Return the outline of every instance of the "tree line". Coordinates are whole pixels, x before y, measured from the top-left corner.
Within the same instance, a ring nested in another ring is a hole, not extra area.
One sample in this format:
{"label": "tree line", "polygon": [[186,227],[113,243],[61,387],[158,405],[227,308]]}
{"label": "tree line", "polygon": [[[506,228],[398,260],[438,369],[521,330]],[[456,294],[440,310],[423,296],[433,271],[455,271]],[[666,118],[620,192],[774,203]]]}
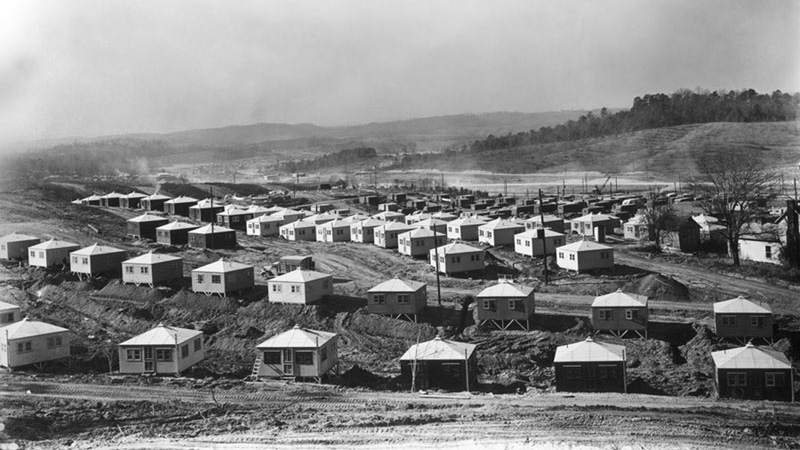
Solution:
{"label": "tree line", "polygon": [[279,163],[280,170],[293,173],[300,172],[311,172],[330,167],[352,164],[358,164],[368,160],[377,158],[377,153],[375,148],[369,147],[359,147],[355,148],[345,149],[314,158]]}

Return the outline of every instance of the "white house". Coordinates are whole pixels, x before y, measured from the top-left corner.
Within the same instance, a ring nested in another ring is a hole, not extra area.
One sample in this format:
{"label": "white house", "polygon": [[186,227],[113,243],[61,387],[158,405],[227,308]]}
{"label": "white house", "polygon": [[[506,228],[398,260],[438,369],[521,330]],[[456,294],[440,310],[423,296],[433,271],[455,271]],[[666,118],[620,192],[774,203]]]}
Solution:
{"label": "white house", "polygon": [[609,268],[614,268],[614,255],[613,248],[595,242],[582,240],[556,248],[556,261],[558,266],[565,269],[579,272],[596,269]]}
{"label": "white house", "polygon": [[274,303],[283,303],[308,304],[316,302],[333,293],[333,275],[307,270],[298,269],[274,278],[268,281],[269,302]]}
{"label": "white house", "polygon": [[[556,254],[556,248],[565,245],[566,241],[566,236],[562,233],[553,230],[532,228],[525,231],[514,236],[514,244],[515,252],[527,256],[534,257],[543,256],[546,249],[547,255],[552,255]],[[539,233],[544,233],[544,238],[539,237]]]}
{"label": "white house", "polygon": [[382,212],[371,216],[372,218],[386,222],[396,221],[397,222],[405,223],[405,215],[401,213],[397,212],[389,211],[384,211]]}
{"label": "white house", "polygon": [[[429,251],[429,261],[431,266],[439,272],[447,274],[469,272],[483,270],[485,253],[483,249],[472,247],[468,245],[460,243],[451,243]],[[438,253],[438,261],[436,256]]]}
{"label": "white house", "polygon": [[352,242],[367,243],[374,243],[374,229],[379,226],[384,224],[384,222],[377,219],[369,218],[364,220],[352,223],[350,234]]}
{"label": "white house", "polygon": [[316,231],[317,235],[316,240],[319,242],[343,242],[350,241],[351,235],[351,223],[341,219],[336,219],[332,221],[326,222],[317,226]]}
{"label": "white house", "polygon": [[28,257],[30,266],[49,268],[58,265],[63,267],[67,267],[69,263],[69,256],[71,252],[80,249],[80,245],[70,242],[51,239],[50,240],[39,244],[33,245],[28,248]]}
{"label": "white house", "polygon": [[398,251],[402,254],[414,257],[421,256],[426,257],[431,249],[444,245],[448,242],[445,233],[419,228],[398,235]]}
{"label": "white house", "polygon": [[254,284],[254,267],[250,265],[220,259],[220,260],[195,269],[191,271],[192,285],[192,291],[198,293],[204,293],[207,295],[218,294],[224,297],[231,293],[238,293],[253,288]]}
{"label": "white house", "polygon": [[471,241],[477,241],[479,236],[478,228],[486,223],[485,219],[469,217],[463,217],[451,221],[447,223],[447,235],[448,239]]}
{"label": "white house", "polygon": [[337,334],[333,333],[301,328],[296,324],[292,329],[267,339],[256,347],[260,353],[252,374],[257,377],[269,377],[276,378],[283,377],[310,378],[320,382],[325,374],[334,368],[338,362]]}
{"label": "white house", "polygon": [[28,248],[32,246],[40,243],[40,239],[36,237],[22,234],[12,233],[12,234],[0,237],[0,259],[15,260],[23,260],[28,259]]}
{"label": "white house", "polygon": [[280,236],[285,239],[291,241],[313,241],[316,237],[316,225],[312,222],[307,222],[302,220],[298,220],[281,226],[279,229]]}
{"label": "white house", "polygon": [[515,221],[498,218],[478,227],[478,241],[493,246],[498,246],[513,245],[515,235],[524,231],[525,229],[524,225]]}
{"label": "white house", "polygon": [[25,318],[20,321],[15,322],[0,328],[0,366],[12,368],[35,364],[40,364],[55,360],[70,357],[69,330],[64,328],[43,322],[30,320]]}
{"label": "white house", "polygon": [[640,215],[636,215],[623,224],[623,235],[625,239],[636,240],[645,240],[649,239],[649,227],[644,216]]}
{"label": "white house", "polygon": [[183,265],[182,258],[165,254],[155,254],[150,252],[145,254],[122,262],[122,279],[123,283],[131,283],[136,285],[145,284],[151,287],[160,283],[181,279],[183,275]]}
{"label": "white house", "polygon": [[2,327],[15,322],[21,320],[21,308],[17,305],[12,304],[0,301],[0,327]]}
{"label": "white house", "polygon": [[387,315],[396,318],[404,317],[416,323],[418,315],[425,309],[427,303],[427,285],[421,282],[409,280],[404,280],[396,277],[379,284],[368,290],[368,311],[373,314]]}
{"label": "white house", "polygon": [[126,252],[122,249],[94,244],[94,245],[77,250],[70,253],[70,271],[81,276],[91,277],[96,275],[105,274],[118,274],[121,270],[121,264],[127,257]]}
{"label": "white house", "polygon": [[204,352],[202,331],[183,328],[166,326],[159,323],[155,328],[118,344],[119,360],[119,372],[125,374],[173,374],[178,375],[204,359]]}
{"label": "white house", "polygon": [[739,256],[741,260],[745,260],[779,265],[781,263],[779,254],[782,244],[779,238],[767,234],[761,235],[756,235],[744,234],[739,237],[738,246],[739,244]]}
{"label": "white house", "polygon": [[544,221],[542,221],[542,215],[537,215],[525,220],[524,223],[526,230],[548,228],[561,233],[564,233],[565,226],[564,219],[558,216],[545,214],[544,217]]}
{"label": "white house", "polygon": [[413,230],[414,228],[405,224],[401,221],[388,221],[373,229],[373,243],[378,246],[384,248],[398,248],[398,236],[403,233]]}
{"label": "white house", "polygon": [[618,217],[600,213],[595,214],[588,214],[577,218],[570,221],[571,225],[571,231],[576,234],[589,237],[594,236],[594,228],[603,228],[605,235],[612,234],[615,228],[620,227],[620,221]]}
{"label": "white house", "polygon": [[284,220],[278,217],[266,215],[260,215],[247,221],[246,224],[246,234],[254,236],[274,236],[279,235],[279,227],[284,224]]}

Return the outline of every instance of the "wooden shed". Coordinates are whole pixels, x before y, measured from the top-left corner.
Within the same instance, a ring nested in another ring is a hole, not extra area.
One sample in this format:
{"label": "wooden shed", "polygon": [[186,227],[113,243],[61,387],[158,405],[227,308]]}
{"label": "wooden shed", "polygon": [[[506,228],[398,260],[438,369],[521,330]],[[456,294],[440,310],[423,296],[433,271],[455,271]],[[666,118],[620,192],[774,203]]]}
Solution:
{"label": "wooden shed", "polygon": [[532,257],[539,257],[544,256],[546,249],[547,255],[555,255],[557,247],[563,246],[566,242],[566,236],[562,233],[548,229],[533,228],[525,231],[514,236],[514,249],[516,253]]}
{"label": "wooden shed", "polygon": [[70,253],[70,271],[80,277],[91,277],[104,274],[107,275],[118,275],[121,271],[121,263],[128,257],[124,250],[108,246],[104,246],[97,244],[92,245],[75,251]]}
{"label": "wooden shed", "polygon": [[[429,255],[430,265],[439,272],[447,274],[462,273],[483,270],[485,253],[483,249],[472,247],[468,245],[460,243],[452,243],[430,250]],[[438,254],[438,261],[436,257]]]}
{"label": "wooden shed", "polygon": [[427,257],[431,249],[445,245],[447,241],[446,235],[440,231],[435,232],[427,229],[419,228],[398,235],[398,251],[402,254],[414,257]]}
{"label": "wooden shed", "polygon": [[564,269],[580,272],[597,269],[614,268],[614,253],[613,248],[605,245],[590,241],[582,240],[556,248],[556,261],[558,266]]}
{"label": "wooden shed", "polygon": [[753,301],[740,296],[733,299],[714,303],[713,307],[715,323],[715,332],[717,336],[734,340],[743,343],[747,342],[752,339],[763,339],[770,343],[773,337],[773,313],[769,305]]}
{"label": "wooden shed", "polygon": [[691,253],[698,250],[701,242],[701,235],[700,226],[696,221],[691,218],[686,218],[680,222],[678,226],[662,232],[662,245],[674,248],[686,253]]}
{"label": "wooden shed", "polygon": [[398,247],[398,236],[403,233],[414,230],[414,228],[405,224],[401,221],[389,221],[378,226],[373,229],[373,241],[374,245],[384,248],[390,249]]}
{"label": "wooden shed", "polygon": [[140,208],[141,199],[146,197],[148,195],[137,192],[132,192],[126,195],[125,195],[120,198],[120,207],[125,208],[133,209]]}
{"label": "wooden shed", "polygon": [[541,214],[524,220],[525,230],[538,229],[550,229],[560,233],[564,233],[565,223],[563,218],[553,215],[544,215],[544,222],[542,220]]}
{"label": "wooden shed", "polygon": [[164,195],[157,194],[153,194],[140,199],[140,205],[142,209],[153,211],[164,211],[164,204],[172,198]]}
{"label": "wooden shed", "polygon": [[333,279],[332,275],[314,271],[298,269],[271,279],[268,282],[269,302],[275,303],[311,304],[319,301],[333,293]]}
{"label": "wooden shed", "polygon": [[157,240],[157,228],[169,223],[169,219],[162,216],[145,213],[142,215],[128,219],[126,225],[127,231],[127,235],[135,238],[144,239]]}
{"label": "wooden shed", "polygon": [[312,222],[308,222],[301,220],[296,221],[280,226],[279,229],[280,236],[285,239],[291,241],[313,241],[316,237],[316,225]]}
{"label": "wooden shed", "polygon": [[591,305],[592,315],[592,325],[595,331],[608,332],[615,336],[622,338],[630,332],[646,339],[649,313],[648,306],[648,297],[634,294],[630,294],[617,290],[616,292],[596,297]]}
{"label": "wooden shed", "polygon": [[257,346],[259,353],[252,372],[254,377],[282,378],[289,377],[296,379],[309,378],[320,383],[324,375],[332,370],[336,370],[338,362],[338,336],[334,333],[301,328],[296,324],[292,329],[270,338],[266,340]]}
{"label": "wooden shed", "polygon": [[479,236],[478,228],[486,223],[484,219],[469,217],[463,217],[451,221],[447,223],[447,239],[471,241],[477,241]]}
{"label": "wooden shed", "polygon": [[29,265],[32,266],[48,268],[56,266],[68,267],[70,253],[81,248],[79,245],[71,242],[55,240],[51,238],[50,240],[39,244],[33,245],[28,248],[28,255]]}
{"label": "wooden shed", "polygon": [[156,242],[167,245],[179,246],[188,244],[189,232],[198,228],[200,228],[197,225],[181,222],[174,221],[156,228]]}
{"label": "wooden shed", "polygon": [[644,216],[640,215],[636,215],[623,224],[623,238],[631,240],[649,240],[651,239],[649,227]]}
{"label": "wooden shed", "polygon": [[794,384],[792,364],[786,356],[782,353],[767,347],[758,347],[748,343],[743,347],[713,352],[711,354],[715,367],[715,381],[718,397],[753,400],[794,401]]}
{"label": "wooden shed", "polygon": [[[780,265],[781,263],[780,252],[783,245],[781,241],[777,236],[768,234],[743,234],[739,237],[738,244],[739,259],[743,260]],[[728,252],[730,255],[730,247]]]}
{"label": "wooden shed", "polygon": [[368,218],[364,220],[352,223],[350,233],[351,241],[362,243],[374,243],[374,230],[375,228],[384,224],[384,222],[377,219]]}
{"label": "wooden shed", "polygon": [[231,249],[236,247],[237,243],[236,234],[235,230],[211,224],[188,231],[188,244],[192,247],[196,248],[219,249],[224,248]]}
{"label": "wooden shed", "polygon": [[335,219],[335,220],[323,223],[316,227],[316,240],[319,242],[346,242],[350,241],[351,235],[351,223],[341,219]]}
{"label": "wooden shed", "polygon": [[427,304],[427,285],[423,282],[404,280],[396,277],[376,285],[367,291],[368,301],[368,312],[374,314],[387,315],[393,318],[403,318],[416,323],[419,315],[423,312]]}
{"label": "wooden shed", "polygon": [[191,275],[193,292],[209,295],[217,294],[224,297],[230,294],[237,294],[250,289],[254,288],[254,267],[250,265],[220,259],[220,260],[192,270]]}
{"label": "wooden shed", "polygon": [[182,258],[164,254],[155,254],[151,252],[122,262],[122,279],[123,283],[131,283],[137,285],[144,284],[152,287],[158,284],[175,280],[180,280],[183,276],[183,263]]}
{"label": "wooden shed", "polygon": [[173,374],[177,376],[186,370],[204,359],[203,332],[198,330],[167,326],[159,323],[155,328],[118,344],[119,364],[119,373],[124,374]]}
{"label": "wooden shed", "polygon": [[479,326],[490,324],[501,330],[505,330],[511,327],[516,326],[528,331],[531,329],[535,311],[534,288],[517,284],[501,278],[498,283],[483,290],[476,296],[477,304],[476,311],[476,322]]}
{"label": "wooden shed", "polygon": [[261,215],[251,219],[246,222],[246,234],[253,236],[275,236],[279,235],[279,227],[284,224],[284,220],[278,217],[267,215]]}
{"label": "wooden shed", "polygon": [[0,301],[0,327],[2,327],[15,322],[21,320],[21,308],[17,305]]}
{"label": "wooden shed", "polygon": [[189,217],[190,213],[190,207],[195,205],[198,203],[198,199],[184,196],[180,196],[169,200],[164,203],[164,211],[171,215],[177,215]]}
{"label": "wooden shed", "polygon": [[70,356],[70,330],[43,322],[23,318],[23,319],[0,328],[0,366],[14,368],[31,365],[41,365],[47,362],[66,358]]}
{"label": "wooden shed", "polygon": [[469,391],[477,387],[477,366],[476,345],[449,340],[437,336],[432,340],[413,345],[400,357],[401,378],[415,390],[440,389],[458,391]]}
{"label": "wooden shed", "polygon": [[626,351],[624,346],[600,342],[589,337],[584,341],[557,347],[554,359],[556,386],[557,392],[627,392],[626,365]]}
{"label": "wooden shed", "polygon": [[216,222],[217,214],[223,211],[225,207],[224,203],[210,199],[205,199],[197,202],[196,204],[189,207],[189,218],[197,222],[206,222],[204,223]]}
{"label": "wooden shed", "polygon": [[514,239],[515,235],[524,231],[525,229],[524,225],[515,221],[498,218],[478,227],[478,242],[485,243],[491,246],[509,246],[514,245]]}
{"label": "wooden shed", "polygon": [[13,260],[24,260],[28,259],[28,248],[38,244],[41,242],[39,238],[23,234],[13,233],[0,238],[0,259]]}

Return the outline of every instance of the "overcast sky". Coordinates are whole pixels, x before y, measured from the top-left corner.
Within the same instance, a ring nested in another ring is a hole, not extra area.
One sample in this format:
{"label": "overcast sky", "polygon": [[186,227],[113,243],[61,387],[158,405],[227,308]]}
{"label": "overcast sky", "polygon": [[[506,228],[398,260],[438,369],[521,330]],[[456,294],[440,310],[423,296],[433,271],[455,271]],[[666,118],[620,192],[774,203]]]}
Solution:
{"label": "overcast sky", "polygon": [[800,92],[800,2],[735,0],[537,1],[393,0],[213,1],[5,0],[0,3],[0,140],[168,131],[261,122],[309,122],[326,126],[470,112],[506,111],[532,112],[603,107],[629,107],[636,95],[692,88]]}

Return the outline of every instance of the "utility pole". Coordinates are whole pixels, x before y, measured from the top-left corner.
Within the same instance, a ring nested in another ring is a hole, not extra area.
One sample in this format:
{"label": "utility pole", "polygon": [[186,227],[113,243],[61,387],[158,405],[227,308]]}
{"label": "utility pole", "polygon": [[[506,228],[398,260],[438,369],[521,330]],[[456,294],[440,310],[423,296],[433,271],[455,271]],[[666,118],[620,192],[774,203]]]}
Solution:
{"label": "utility pole", "polygon": [[543,262],[544,272],[545,286],[549,283],[548,271],[547,262],[546,239],[546,231],[544,227],[544,215],[542,205],[542,192],[540,188],[539,191],[540,217],[541,223],[541,227],[538,232],[538,235],[542,238],[543,254]]}
{"label": "utility pole", "polygon": [[435,269],[436,267],[436,277],[437,293],[438,305],[441,306],[442,304],[441,299],[440,276],[439,269],[438,238],[435,221],[432,220],[431,223],[434,234],[434,250],[436,262]]}
{"label": "utility pole", "polygon": [[210,210],[212,215],[211,220],[211,248],[214,249],[214,224],[216,220],[216,214],[214,208],[214,203],[213,184],[210,187],[210,206],[211,206]]}

